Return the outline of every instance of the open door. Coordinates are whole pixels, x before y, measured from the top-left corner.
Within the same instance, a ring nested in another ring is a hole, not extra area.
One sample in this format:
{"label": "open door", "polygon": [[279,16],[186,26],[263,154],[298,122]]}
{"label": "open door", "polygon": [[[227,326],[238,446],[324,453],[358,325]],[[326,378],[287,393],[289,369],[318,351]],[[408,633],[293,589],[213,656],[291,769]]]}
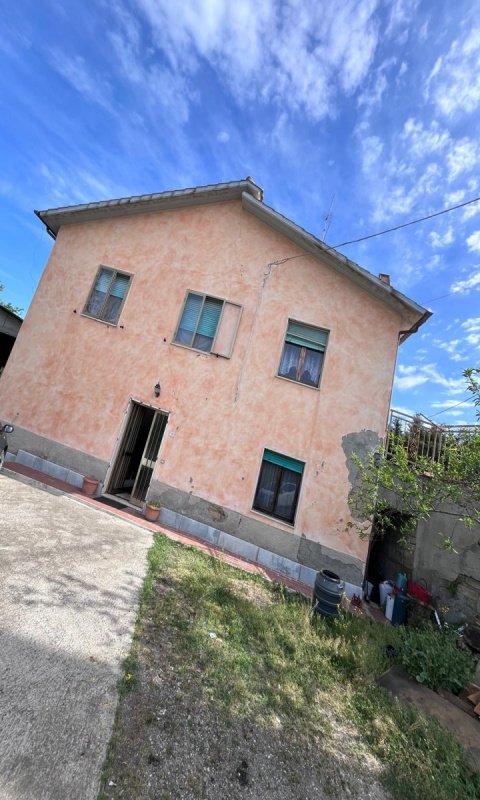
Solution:
{"label": "open door", "polygon": [[108,485],[108,492],[122,497],[135,505],[141,505],[145,499],[150,484],[161,443],[168,419],[167,415],[148,406],[132,402],[128,420],[116,458]]}

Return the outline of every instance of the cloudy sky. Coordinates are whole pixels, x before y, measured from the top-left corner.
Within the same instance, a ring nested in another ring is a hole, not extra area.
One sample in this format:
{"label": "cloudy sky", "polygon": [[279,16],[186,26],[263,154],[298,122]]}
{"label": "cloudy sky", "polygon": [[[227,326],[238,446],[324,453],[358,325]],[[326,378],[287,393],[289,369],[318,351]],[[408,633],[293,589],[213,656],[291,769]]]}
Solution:
{"label": "cloudy sky", "polygon": [[[21,0],[8,4],[1,0],[0,77],[2,108],[0,119],[0,280],[6,287],[2,298],[27,309],[52,244],[32,210],[238,179],[250,175],[264,188],[266,202],[333,246],[467,202],[480,195],[480,0],[214,0],[67,0]],[[414,226],[338,249],[373,273],[389,272],[395,286],[434,312],[432,319],[400,349],[393,405],[452,424],[474,421],[473,409],[466,399],[462,369],[480,364],[480,205],[479,201]]]}

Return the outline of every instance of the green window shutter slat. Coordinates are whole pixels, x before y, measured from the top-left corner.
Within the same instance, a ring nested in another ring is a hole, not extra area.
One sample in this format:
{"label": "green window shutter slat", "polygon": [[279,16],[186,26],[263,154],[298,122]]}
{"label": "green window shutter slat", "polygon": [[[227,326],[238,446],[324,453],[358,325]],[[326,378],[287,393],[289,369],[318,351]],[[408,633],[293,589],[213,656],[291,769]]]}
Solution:
{"label": "green window shutter slat", "polygon": [[102,268],[98,276],[95,286],[95,290],[104,293],[106,293],[109,287],[113,274],[113,270]]}
{"label": "green window shutter slat", "polygon": [[184,309],[180,323],[179,328],[189,331],[192,333],[195,331],[203,299],[201,296],[191,293],[189,293]]}
{"label": "green window shutter slat", "polygon": [[273,452],[275,451],[265,450],[264,453],[263,460],[288,469],[294,472],[302,474],[304,469],[304,463],[298,460]]}
{"label": "green window shutter slat", "polygon": [[201,315],[197,330],[197,334],[208,337],[214,338],[223,305],[223,301],[217,300],[210,298],[206,298]]}
{"label": "green window shutter slat", "polygon": [[124,298],[129,284],[130,279],[129,276],[121,275],[117,275],[113,283],[110,293],[113,296],[122,299]]}
{"label": "green window shutter slat", "polygon": [[325,331],[297,323],[293,322],[289,322],[286,337],[286,342],[306,347],[320,352],[324,352],[329,334]]}

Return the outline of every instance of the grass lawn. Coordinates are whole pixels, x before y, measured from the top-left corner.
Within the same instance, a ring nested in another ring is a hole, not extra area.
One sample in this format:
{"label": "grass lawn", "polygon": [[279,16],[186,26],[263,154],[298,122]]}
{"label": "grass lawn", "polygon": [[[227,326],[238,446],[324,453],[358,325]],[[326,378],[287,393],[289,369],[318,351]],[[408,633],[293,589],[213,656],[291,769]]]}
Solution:
{"label": "grass lawn", "polygon": [[159,535],[152,548],[132,651],[127,660],[114,733],[104,771],[101,800],[117,798],[171,800],[195,798],[271,798],[277,800],[350,797],[407,800],[461,800],[480,797],[480,778],[466,766],[460,746],[439,726],[418,716],[412,708],[400,706],[375,685],[375,678],[389,667],[384,645],[395,644],[397,629],[347,614],[329,622],[313,614],[307,600]]}

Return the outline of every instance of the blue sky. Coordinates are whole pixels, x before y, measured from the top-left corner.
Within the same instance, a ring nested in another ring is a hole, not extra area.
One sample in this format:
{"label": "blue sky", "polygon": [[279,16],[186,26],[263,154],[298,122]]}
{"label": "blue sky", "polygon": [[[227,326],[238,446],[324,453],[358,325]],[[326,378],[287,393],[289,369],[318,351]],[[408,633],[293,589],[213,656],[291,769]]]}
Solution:
{"label": "blue sky", "polygon": [[[20,0],[14,4],[3,3],[0,72],[2,111],[0,119],[0,280],[6,287],[2,298],[27,309],[53,243],[32,210],[251,177],[264,188],[266,202],[333,246],[480,196],[480,3],[476,0],[287,0],[182,0],[92,0],[88,3]],[[393,405],[452,424],[475,421],[464,387],[462,369],[480,365],[480,201],[427,222],[339,250],[373,273],[388,272],[395,286],[434,312],[432,319],[400,349]]]}

